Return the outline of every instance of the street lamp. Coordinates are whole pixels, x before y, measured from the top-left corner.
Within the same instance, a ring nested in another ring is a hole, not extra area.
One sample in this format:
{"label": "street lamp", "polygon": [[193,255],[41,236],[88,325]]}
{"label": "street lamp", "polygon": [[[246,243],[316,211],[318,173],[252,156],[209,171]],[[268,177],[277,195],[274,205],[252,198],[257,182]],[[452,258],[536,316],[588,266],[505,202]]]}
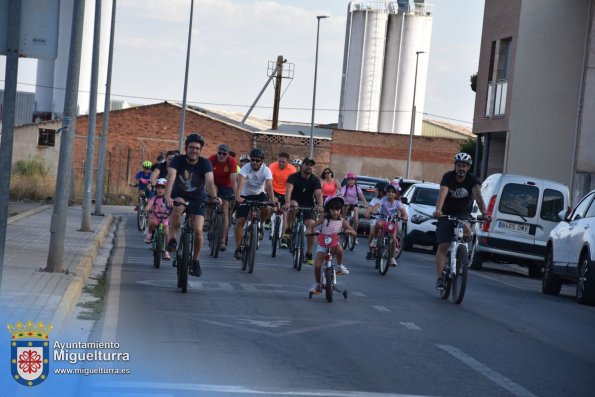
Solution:
{"label": "street lamp", "polygon": [[309,157],[313,159],[314,142],[314,138],[313,134],[314,128],[315,108],[316,92],[317,74],[318,54],[319,36],[320,20],[325,18],[329,18],[329,16],[317,16],[317,26],[316,47],[315,64],[314,79],[313,98],[312,111],[310,131],[309,152]]}
{"label": "street lamp", "polygon": [[183,138],[185,127],[185,115],[186,107],[187,89],[188,81],[189,63],[191,46],[192,28],[193,14],[193,10],[194,0],[191,0],[188,38],[185,71],[185,76],[183,94],[183,100],[181,116],[181,122],[179,130],[179,135],[178,150],[182,153],[184,137]]}
{"label": "street lamp", "polygon": [[419,55],[425,53],[425,51],[416,51],[416,62],[414,82],[413,100],[411,120],[411,125],[409,142],[408,155],[407,165],[406,172],[406,178],[409,179],[410,177],[410,167],[412,151],[412,145],[414,132],[415,128],[416,106],[415,102],[416,94],[417,76]]}

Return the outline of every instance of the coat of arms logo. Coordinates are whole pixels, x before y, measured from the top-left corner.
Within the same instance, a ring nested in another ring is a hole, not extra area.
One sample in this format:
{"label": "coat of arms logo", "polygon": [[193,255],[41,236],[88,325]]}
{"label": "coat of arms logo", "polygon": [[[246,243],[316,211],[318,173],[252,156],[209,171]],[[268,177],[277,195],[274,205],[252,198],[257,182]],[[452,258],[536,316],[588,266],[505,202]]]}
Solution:
{"label": "coat of arms logo", "polygon": [[7,324],[8,331],[12,334],[11,347],[11,371],[13,379],[20,384],[27,386],[35,386],[46,380],[49,373],[49,339],[48,335],[52,328],[51,324],[46,325],[42,322],[34,323],[30,320],[24,324],[19,321],[15,325]]}

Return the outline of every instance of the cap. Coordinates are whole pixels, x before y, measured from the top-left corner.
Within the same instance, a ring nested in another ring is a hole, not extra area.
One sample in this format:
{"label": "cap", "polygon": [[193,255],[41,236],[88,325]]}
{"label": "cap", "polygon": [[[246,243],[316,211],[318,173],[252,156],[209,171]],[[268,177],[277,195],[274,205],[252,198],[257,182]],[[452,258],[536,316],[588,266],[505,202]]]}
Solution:
{"label": "cap", "polygon": [[228,153],[230,152],[229,146],[226,144],[222,144],[218,146],[218,151]]}
{"label": "cap", "polygon": [[311,158],[307,157],[303,160],[302,164],[307,164],[314,165],[317,163]]}

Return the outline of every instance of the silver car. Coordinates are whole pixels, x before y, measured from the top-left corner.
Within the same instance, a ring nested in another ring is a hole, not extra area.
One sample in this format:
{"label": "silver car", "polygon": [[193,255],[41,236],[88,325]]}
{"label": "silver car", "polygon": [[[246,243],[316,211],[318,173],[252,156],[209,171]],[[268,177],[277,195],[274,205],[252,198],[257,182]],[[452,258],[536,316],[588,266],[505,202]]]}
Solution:
{"label": "silver car", "polygon": [[595,305],[595,189],[584,197],[570,214],[565,214],[565,211],[560,212],[559,217],[563,219],[550,233],[546,246],[545,265],[542,283],[542,290],[544,294],[559,295],[563,281],[571,281],[576,283],[576,298],[579,303]]}
{"label": "silver car", "polygon": [[435,183],[415,183],[403,194],[405,205],[409,218],[405,228],[405,237],[403,245],[403,250],[410,250],[414,244],[436,247],[436,227],[434,224],[433,214],[439,192],[440,185]]}

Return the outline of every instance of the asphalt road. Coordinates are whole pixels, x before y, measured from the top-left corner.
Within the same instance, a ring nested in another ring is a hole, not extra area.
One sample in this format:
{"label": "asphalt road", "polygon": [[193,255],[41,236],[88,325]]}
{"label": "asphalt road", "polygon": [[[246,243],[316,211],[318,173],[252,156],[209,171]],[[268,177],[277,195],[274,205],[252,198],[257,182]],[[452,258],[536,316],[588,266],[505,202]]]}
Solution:
{"label": "asphalt road", "polygon": [[217,259],[209,258],[205,248],[202,255],[203,277],[191,279],[187,295],[176,289],[176,272],[167,261],[159,270],[152,267],[152,258],[131,214],[121,222],[107,280],[110,284],[105,310],[91,340],[119,342],[121,351],[130,353],[130,362],[111,365],[132,368],[132,374],[113,377],[96,376],[87,385],[86,395],[206,396],[269,395],[309,396],[382,396],[394,395],[442,396],[585,396],[594,394],[595,352],[595,308],[578,305],[573,300],[574,286],[564,286],[562,297],[543,296],[539,279],[531,279],[513,266],[497,266],[481,272],[470,271],[466,298],[460,306],[440,299],[434,288],[435,275],[433,257],[429,251],[405,252],[386,276],[380,276],[366,259],[364,238],[354,252],[347,252],[345,262],[352,274],[339,278],[339,284],[350,292],[347,300],[337,295],[334,303],[326,303],[322,294],[308,300],[308,289],[313,281],[313,269],[305,265],[300,273],[292,269],[290,256],[285,249],[272,259],[268,239],[260,246],[253,275],[240,271],[240,262],[233,259],[233,245]]}

